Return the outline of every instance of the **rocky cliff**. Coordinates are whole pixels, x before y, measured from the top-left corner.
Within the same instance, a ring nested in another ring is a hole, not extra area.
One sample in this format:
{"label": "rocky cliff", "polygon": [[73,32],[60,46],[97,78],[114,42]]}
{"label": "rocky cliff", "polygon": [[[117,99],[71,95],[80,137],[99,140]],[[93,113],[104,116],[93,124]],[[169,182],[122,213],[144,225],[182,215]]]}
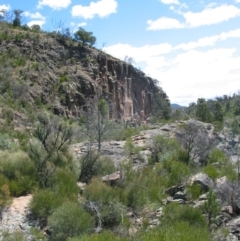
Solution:
{"label": "rocky cliff", "polygon": [[137,69],[130,64],[115,58],[101,51],[89,46],[81,47],[77,43],[70,39],[66,40],[61,39],[58,35],[51,33],[34,33],[29,31],[4,29],[1,25],[3,31],[0,35],[0,54],[1,72],[2,86],[1,90],[7,99],[9,95],[13,97],[15,101],[24,105],[39,106],[43,104],[48,106],[56,115],[71,116],[77,117],[90,97],[96,100],[103,97],[108,101],[110,112],[110,118],[115,119],[122,119],[130,117],[137,113],[143,120],[150,116],[153,107],[155,94],[160,92],[164,101],[169,102],[168,98],[161,88],[156,85],[157,81],[147,76],[141,71]]}

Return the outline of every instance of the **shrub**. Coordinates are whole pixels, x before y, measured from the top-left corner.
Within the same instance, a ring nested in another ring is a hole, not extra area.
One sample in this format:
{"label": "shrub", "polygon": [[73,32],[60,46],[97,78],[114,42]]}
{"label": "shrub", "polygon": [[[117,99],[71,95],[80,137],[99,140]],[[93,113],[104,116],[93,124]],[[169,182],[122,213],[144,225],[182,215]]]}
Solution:
{"label": "shrub", "polygon": [[12,195],[17,196],[24,195],[29,193],[33,190],[36,185],[36,173],[32,163],[26,153],[22,152],[23,151],[14,152],[14,153],[7,151],[4,151],[0,152],[0,169],[2,174],[8,178],[10,191]]}
{"label": "shrub", "polygon": [[47,217],[57,208],[61,205],[63,201],[54,191],[47,189],[43,190],[40,190],[33,194],[33,198],[30,204],[30,209],[32,214],[37,218],[46,220]]}
{"label": "shrub", "polygon": [[194,226],[199,228],[204,227],[208,226],[207,225],[206,221],[202,214],[201,210],[198,209],[190,206],[184,205],[180,205],[176,203],[170,203],[169,205],[165,206],[162,220],[166,225],[169,224],[171,225],[176,222],[187,222],[190,224],[188,225]]}
{"label": "shrub", "polygon": [[212,180],[216,180],[219,176],[219,173],[216,167],[212,165],[208,165],[204,167],[203,172],[207,174]]}
{"label": "shrub", "polygon": [[94,221],[92,217],[85,211],[83,209],[80,205],[80,204],[72,202],[66,202],[56,209],[48,219],[48,223],[51,229],[51,231],[50,240],[55,241],[53,240],[60,241],[66,241],[68,237],[69,238],[79,236],[91,231],[94,227]]}
{"label": "shrub", "polygon": [[57,194],[62,197],[60,198],[71,200],[75,200],[77,199],[77,195],[79,192],[79,188],[77,185],[77,178],[75,174],[69,170],[63,169],[58,169],[56,173],[56,176],[52,179],[54,179],[52,182],[52,188],[56,194]]}
{"label": "shrub", "polygon": [[97,178],[93,178],[91,181],[91,182],[86,188],[84,192],[84,197],[88,200],[94,202],[100,202],[103,204],[107,204],[115,200],[116,200],[117,197],[115,197],[114,190],[108,185],[104,183],[98,179]]}
{"label": "shrub", "polygon": [[151,229],[148,231],[142,234],[139,239],[142,241],[160,241],[158,240],[165,241],[212,241],[211,235],[206,228],[201,227],[201,228],[196,227],[189,224],[189,222],[180,221],[174,223],[170,225],[164,225],[163,227],[159,227],[155,229]]}
{"label": "shrub", "polygon": [[117,236],[113,233],[109,231],[105,231],[103,232],[98,234],[86,235],[82,237],[71,238],[67,240],[69,241],[127,241],[128,239],[121,237],[121,238]]}
{"label": "shrub", "polygon": [[4,120],[5,118],[8,122],[12,122],[14,118],[14,113],[13,109],[5,107],[2,109],[2,113]]}

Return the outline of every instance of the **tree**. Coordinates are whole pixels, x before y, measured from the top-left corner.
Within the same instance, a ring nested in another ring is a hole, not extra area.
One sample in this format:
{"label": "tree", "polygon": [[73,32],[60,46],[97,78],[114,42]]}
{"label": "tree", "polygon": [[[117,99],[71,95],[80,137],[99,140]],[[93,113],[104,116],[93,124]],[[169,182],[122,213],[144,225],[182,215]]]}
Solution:
{"label": "tree", "polygon": [[13,26],[17,27],[21,26],[21,20],[23,11],[21,10],[14,10],[14,13],[15,17],[13,21]]}
{"label": "tree", "polygon": [[210,190],[207,195],[207,199],[204,203],[202,207],[203,211],[207,216],[207,219],[209,230],[216,220],[217,215],[219,214],[221,209],[219,204],[217,200],[217,197],[213,190]]}
{"label": "tree", "polygon": [[94,45],[96,41],[96,37],[91,34],[93,34],[92,32],[88,32],[81,27],[80,26],[78,31],[74,33],[74,38],[78,41],[82,43],[82,46],[86,46],[84,45],[89,44],[92,46]]}
{"label": "tree", "polygon": [[64,156],[66,157],[69,145],[71,141],[72,133],[73,135],[72,129],[65,124],[56,120],[50,120],[47,118],[43,118],[39,118],[40,123],[34,131],[34,135],[35,139],[31,140],[29,147],[29,154],[34,163],[37,173],[38,178],[42,187],[47,187],[50,185],[49,181],[54,174],[57,166],[61,166],[65,160]]}
{"label": "tree", "polygon": [[223,116],[224,118],[223,114],[223,110],[221,105],[218,100],[217,102],[216,100],[214,111],[214,120],[217,121],[222,122],[223,120]]}
{"label": "tree", "polygon": [[35,24],[31,26],[31,30],[35,31],[33,32],[37,32],[41,31],[41,27],[39,25]]}
{"label": "tree", "polygon": [[213,140],[210,139],[207,133],[205,133],[203,128],[201,125],[194,121],[189,121],[184,125],[180,128],[177,134],[177,139],[178,139],[180,143],[182,148],[187,152],[186,159],[186,163],[189,164],[190,160],[194,160],[194,159],[198,158],[203,161],[204,158],[205,160],[207,156],[209,151],[213,144]]}
{"label": "tree", "polygon": [[196,109],[196,116],[200,121],[205,122],[211,122],[211,113],[205,99],[203,98],[199,98],[197,102]]}
{"label": "tree", "polygon": [[155,95],[153,109],[152,114],[155,118],[160,119],[166,119],[166,120],[170,119],[171,109],[169,103],[164,99],[165,93],[161,94],[162,93],[158,93]]}
{"label": "tree", "polygon": [[89,143],[89,151],[91,151],[94,140],[96,140],[98,144],[98,152],[102,151],[101,150],[101,145],[103,137],[111,130],[114,128],[113,122],[108,119],[108,115],[109,111],[108,105],[105,99],[96,97],[96,101],[92,100],[89,100],[86,106],[86,110],[83,114],[83,118],[80,119],[80,125],[81,123],[84,127],[85,133],[87,135]]}

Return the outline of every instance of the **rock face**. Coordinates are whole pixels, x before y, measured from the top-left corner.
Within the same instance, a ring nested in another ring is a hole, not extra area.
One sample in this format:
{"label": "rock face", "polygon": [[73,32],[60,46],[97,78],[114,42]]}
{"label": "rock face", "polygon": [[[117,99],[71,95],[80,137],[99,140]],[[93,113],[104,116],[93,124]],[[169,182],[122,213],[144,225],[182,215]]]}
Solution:
{"label": "rock face", "polygon": [[[155,93],[160,93],[161,98],[168,103],[168,98],[161,88],[157,86],[157,81],[147,76],[141,71],[135,68],[130,64],[115,58],[101,51],[89,46],[79,47],[77,43],[69,40],[64,42],[58,40],[58,36],[44,33],[38,34],[25,32],[21,33],[21,38],[16,38],[20,33],[12,31],[8,41],[4,40],[0,42],[0,53],[6,53],[6,62],[14,63],[17,59],[21,59],[22,63],[16,68],[17,63],[12,66],[13,71],[22,81],[15,80],[12,86],[12,91],[15,99],[35,105],[48,105],[56,115],[60,115],[74,117],[79,116],[89,98],[96,101],[103,96],[107,101],[110,109],[109,118],[121,120],[132,117],[136,114],[142,121],[147,119],[150,115],[153,107]],[[1,71],[8,74],[10,70],[6,68]]]}

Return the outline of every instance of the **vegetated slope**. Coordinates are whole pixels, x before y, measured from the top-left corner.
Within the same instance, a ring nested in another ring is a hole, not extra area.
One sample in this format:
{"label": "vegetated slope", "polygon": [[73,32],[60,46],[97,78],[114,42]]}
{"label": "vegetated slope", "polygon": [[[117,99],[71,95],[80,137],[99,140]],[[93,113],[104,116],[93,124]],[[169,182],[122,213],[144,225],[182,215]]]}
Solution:
{"label": "vegetated slope", "polygon": [[121,119],[127,118],[137,113],[141,116],[143,120],[149,117],[153,108],[155,96],[158,92],[164,102],[169,106],[169,101],[165,92],[161,88],[156,85],[158,81],[146,76],[143,72],[136,69],[130,64],[115,58],[101,51],[89,46],[82,46],[74,40],[55,33],[35,32],[21,28],[12,28],[9,24],[1,23],[0,44],[0,89],[2,97],[1,102],[10,107],[21,112],[30,113],[38,107],[45,106],[55,114],[70,117],[77,117],[89,98],[95,99],[104,98],[108,103],[110,111],[110,118]]}

